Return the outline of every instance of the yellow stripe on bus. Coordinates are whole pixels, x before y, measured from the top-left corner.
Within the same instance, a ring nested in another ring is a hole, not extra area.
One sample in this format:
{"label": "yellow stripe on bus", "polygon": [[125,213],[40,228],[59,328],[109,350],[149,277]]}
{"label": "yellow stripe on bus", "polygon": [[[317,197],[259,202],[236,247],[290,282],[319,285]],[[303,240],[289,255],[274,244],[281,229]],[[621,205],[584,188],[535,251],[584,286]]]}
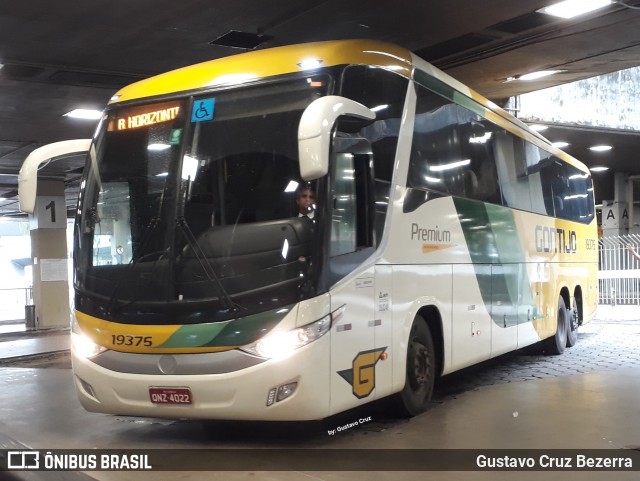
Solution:
{"label": "yellow stripe on bus", "polygon": [[76,318],[81,331],[97,344],[112,350],[123,352],[144,353],[197,353],[220,352],[234,349],[240,346],[213,346],[191,347],[160,347],[173,335],[180,329],[184,327],[183,325],[138,325],[117,323],[97,318],[83,313],[79,311],[75,311]]}
{"label": "yellow stripe on bus", "polygon": [[182,91],[187,91],[219,85],[230,84],[300,71],[302,62],[312,60],[320,60],[322,67],[346,64],[359,64],[376,65],[389,68],[408,78],[412,71],[411,55],[409,51],[394,45],[376,41],[360,40],[352,40],[340,42],[331,41],[279,47],[263,51],[260,50],[214,60],[179,69],[138,82],[124,88],[118,92],[116,101],[121,102],[146,97],[170,94]]}

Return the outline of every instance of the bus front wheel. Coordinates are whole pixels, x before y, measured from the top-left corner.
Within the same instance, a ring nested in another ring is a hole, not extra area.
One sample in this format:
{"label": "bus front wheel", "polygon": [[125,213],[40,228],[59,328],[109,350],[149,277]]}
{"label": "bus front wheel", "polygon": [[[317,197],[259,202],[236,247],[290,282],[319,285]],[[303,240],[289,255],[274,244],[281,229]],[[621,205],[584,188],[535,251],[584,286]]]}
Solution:
{"label": "bus front wheel", "polygon": [[402,391],[398,394],[399,414],[405,416],[414,416],[427,410],[433,392],[436,370],[435,352],[432,337],[430,331],[422,317],[418,316],[413,321],[408,340],[405,385]]}

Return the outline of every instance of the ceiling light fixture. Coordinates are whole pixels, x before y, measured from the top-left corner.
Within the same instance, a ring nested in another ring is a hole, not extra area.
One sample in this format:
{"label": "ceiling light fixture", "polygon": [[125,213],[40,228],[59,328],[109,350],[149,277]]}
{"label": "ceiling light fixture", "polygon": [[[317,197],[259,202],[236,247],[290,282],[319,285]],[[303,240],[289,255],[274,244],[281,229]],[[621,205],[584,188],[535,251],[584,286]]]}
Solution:
{"label": "ceiling light fixture", "polygon": [[612,146],[608,145],[595,145],[590,147],[589,146],[589,150],[597,152],[601,152],[608,151],[612,149]]}
{"label": "ceiling light fixture", "polygon": [[102,115],[102,111],[90,109],[75,109],[62,115],[67,117],[74,118],[89,120],[96,120],[100,119]]}
{"label": "ceiling light fixture", "polygon": [[563,1],[543,8],[537,11],[537,12],[546,14],[566,19],[570,19],[583,14],[611,5],[615,1],[609,0],[565,0]]}
{"label": "ceiling light fixture", "polygon": [[595,172],[602,172],[610,169],[608,168],[610,167],[602,166],[596,166],[591,168],[590,167],[590,171]]}
{"label": "ceiling light fixture", "polygon": [[543,70],[524,74],[516,77],[517,80],[529,81],[530,80],[535,80],[566,71],[567,70]]}
{"label": "ceiling light fixture", "polygon": [[548,129],[548,126],[539,124],[532,124],[528,126],[531,129],[538,132],[543,131]]}
{"label": "ceiling light fixture", "polygon": [[568,142],[560,141],[558,142],[553,142],[552,145],[557,148],[563,148],[568,146],[569,144]]}

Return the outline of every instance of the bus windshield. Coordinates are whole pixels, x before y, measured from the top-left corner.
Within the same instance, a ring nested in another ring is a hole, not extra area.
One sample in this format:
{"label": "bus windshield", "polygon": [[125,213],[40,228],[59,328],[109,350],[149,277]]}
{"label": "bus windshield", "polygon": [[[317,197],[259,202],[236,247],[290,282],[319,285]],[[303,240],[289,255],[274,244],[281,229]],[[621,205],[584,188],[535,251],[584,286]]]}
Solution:
{"label": "bus windshield", "polygon": [[223,321],[290,305],[316,294],[314,263],[318,263],[321,249],[315,246],[313,232],[318,219],[300,215],[296,199],[303,188],[316,189],[300,180],[297,150],[297,129],[302,112],[314,100],[329,93],[333,82],[329,73],[316,73],[311,76],[283,76],[279,80],[213,91],[203,95],[142,105],[127,106],[110,110],[96,137],[96,155],[86,168],[75,233],[75,273],[76,307],[93,316],[124,323],[180,324]]}

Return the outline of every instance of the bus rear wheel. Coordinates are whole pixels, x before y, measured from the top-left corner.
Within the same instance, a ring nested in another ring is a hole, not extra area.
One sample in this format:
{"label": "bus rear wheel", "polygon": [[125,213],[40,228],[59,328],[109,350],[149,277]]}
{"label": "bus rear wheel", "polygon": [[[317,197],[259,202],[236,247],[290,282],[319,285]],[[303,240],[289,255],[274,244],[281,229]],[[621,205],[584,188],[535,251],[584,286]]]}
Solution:
{"label": "bus rear wheel", "polygon": [[409,335],[407,352],[405,385],[403,389],[398,395],[398,411],[400,415],[407,417],[415,416],[427,410],[433,392],[436,370],[435,352],[431,333],[422,317],[418,316],[414,319]]}
{"label": "bus rear wheel", "polygon": [[578,328],[579,326],[578,315],[576,311],[572,309],[567,310],[568,317],[567,340],[566,347],[573,347],[577,343],[578,335]]}
{"label": "bus rear wheel", "polygon": [[568,339],[568,330],[570,329],[569,322],[569,314],[563,297],[559,295],[557,318],[557,327],[555,335],[548,338],[543,341],[543,351],[552,355],[559,355],[563,353],[567,345]]}

